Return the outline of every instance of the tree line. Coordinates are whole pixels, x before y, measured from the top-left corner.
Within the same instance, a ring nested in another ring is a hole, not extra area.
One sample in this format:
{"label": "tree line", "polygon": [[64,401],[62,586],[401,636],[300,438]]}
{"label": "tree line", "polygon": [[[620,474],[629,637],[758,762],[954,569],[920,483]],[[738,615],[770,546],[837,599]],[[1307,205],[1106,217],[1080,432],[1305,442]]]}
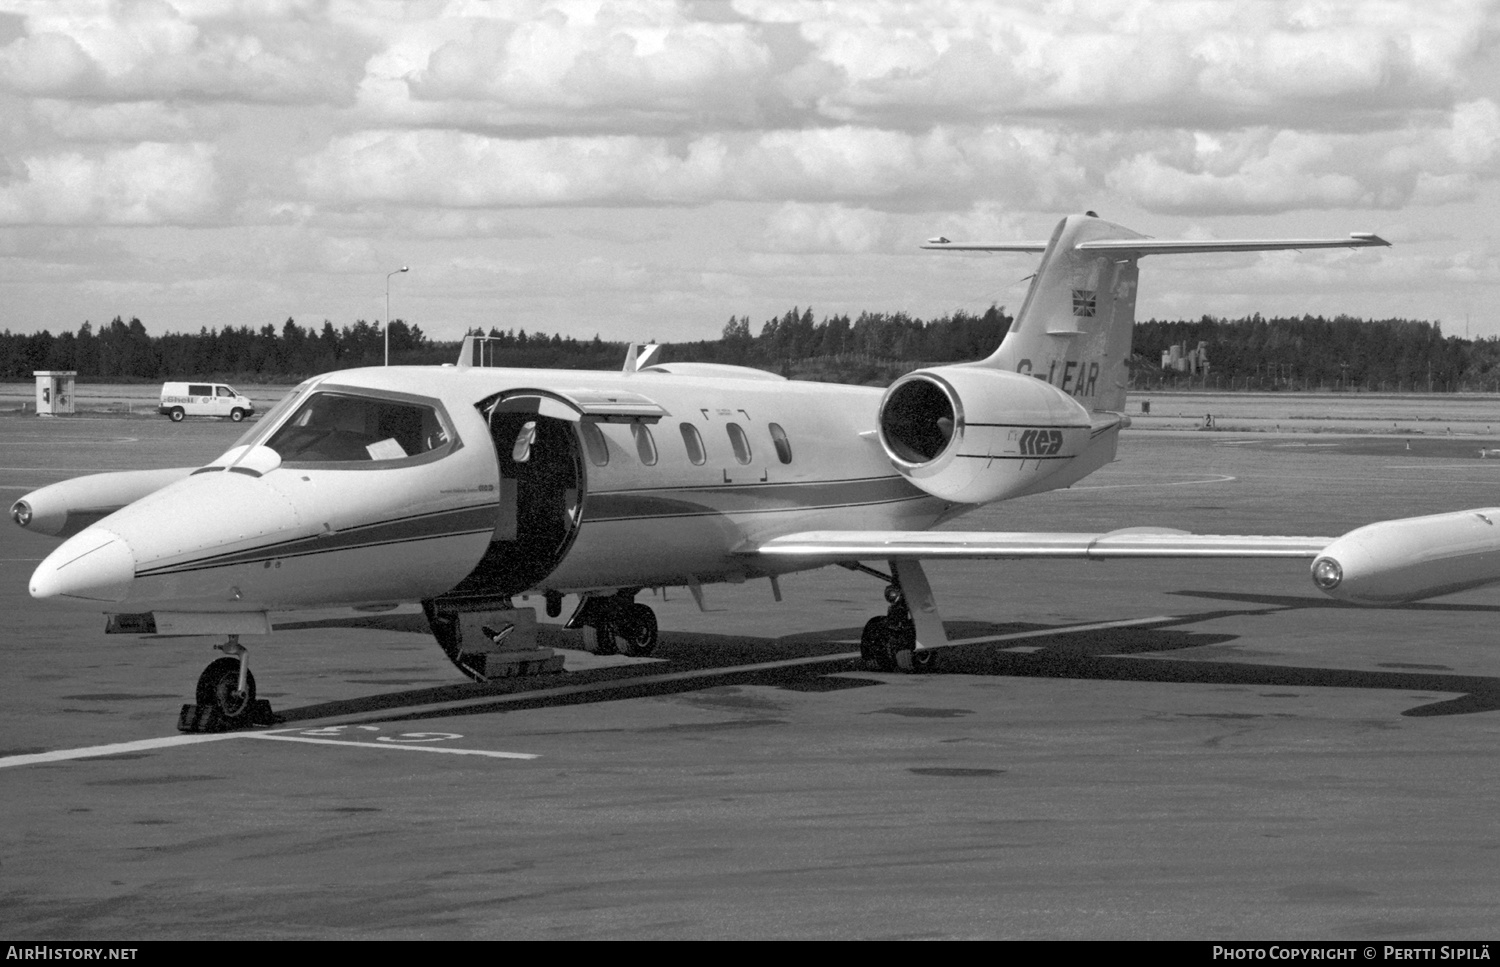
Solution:
{"label": "tree line", "polygon": [[[1206,316],[1194,321],[1148,320],[1136,323],[1130,372],[1137,388],[1320,389],[1362,391],[1500,391],[1500,339],[1445,337],[1436,323],[1403,319],[1368,320],[1349,317],[1262,318],[1259,314],[1235,320]],[[33,370],[77,370],[80,380],[115,381],[208,378],[287,382],[325,371],[381,364],[385,354],[381,325],[361,320],[338,329],[326,319],[320,327],[304,327],[289,318],[280,326],[203,328],[197,333],[148,334],[139,318],[117,318],[97,330],[87,321],[76,332],[20,334],[0,331],[0,380],[30,380]],[[992,306],[983,313],[955,312],[927,321],[902,312],[816,317],[811,308],[797,307],[762,323],[755,332],[748,316],[731,316],[717,339],[664,344],[659,361],[695,361],[751,366],[793,377],[882,384],[917,366],[983,358],[995,349],[1014,320],[1002,307]],[[616,369],[624,359],[626,343],[512,329],[470,330],[490,337],[489,355],[497,364],[520,367]],[[396,320],[389,325],[392,364],[449,364],[457,359],[460,343],[430,340],[419,326]],[[1174,344],[1193,350],[1202,342],[1210,364],[1207,374],[1180,373],[1160,366],[1162,352]]]}

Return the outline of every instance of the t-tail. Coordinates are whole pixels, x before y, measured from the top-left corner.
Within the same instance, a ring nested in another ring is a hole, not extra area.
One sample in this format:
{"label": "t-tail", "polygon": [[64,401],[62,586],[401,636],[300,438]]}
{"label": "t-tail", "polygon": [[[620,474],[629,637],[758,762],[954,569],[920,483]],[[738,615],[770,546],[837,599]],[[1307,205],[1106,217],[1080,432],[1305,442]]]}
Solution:
{"label": "t-tail", "polygon": [[996,351],[983,361],[920,368],[894,381],[883,396],[877,414],[878,438],[893,466],[921,490],[955,504],[976,505],[1069,486],[1114,459],[1120,430],[1128,423],[1124,408],[1140,258],[1154,254],[1375,246],[1389,244],[1372,234],[1356,234],[1343,239],[1287,239],[1256,241],[1167,241],[1150,238],[1087,213],[1064,218],[1048,241],[974,245],[935,239],[926,248],[955,250],[1040,252],[1043,256],[1019,315]]}
{"label": "t-tail", "polygon": [[1072,396],[1088,410],[1123,412],[1137,292],[1139,259],[1145,255],[1381,246],[1390,244],[1372,233],[1355,233],[1343,239],[1206,240],[1163,240],[1151,238],[1088,213],[1063,218],[1048,241],[989,244],[957,244],[941,238],[932,240],[923,248],[960,251],[1039,252],[1043,254],[1019,314],[998,349],[991,356],[972,365],[1031,375]]}

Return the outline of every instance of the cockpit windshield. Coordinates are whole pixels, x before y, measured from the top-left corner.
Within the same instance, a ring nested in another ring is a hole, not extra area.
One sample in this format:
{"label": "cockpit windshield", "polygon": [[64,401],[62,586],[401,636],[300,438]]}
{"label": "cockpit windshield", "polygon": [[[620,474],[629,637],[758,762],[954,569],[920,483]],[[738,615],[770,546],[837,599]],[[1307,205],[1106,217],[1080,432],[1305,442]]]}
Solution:
{"label": "cockpit windshield", "polygon": [[453,449],[456,441],[440,407],[431,402],[359,394],[330,388],[312,393],[283,425],[264,443],[279,454],[284,463],[365,463],[384,464],[424,457],[434,460]]}

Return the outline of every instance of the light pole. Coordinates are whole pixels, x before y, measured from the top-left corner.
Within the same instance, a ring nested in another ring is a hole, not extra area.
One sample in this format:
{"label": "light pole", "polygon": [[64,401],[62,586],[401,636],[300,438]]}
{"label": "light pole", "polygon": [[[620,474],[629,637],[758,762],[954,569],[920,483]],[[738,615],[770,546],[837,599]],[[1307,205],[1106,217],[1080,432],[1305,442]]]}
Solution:
{"label": "light pole", "polygon": [[384,329],[384,365],[389,366],[389,327],[391,319],[390,314],[390,279],[393,275],[408,272],[408,266],[403,266],[399,269],[386,274],[386,323]]}

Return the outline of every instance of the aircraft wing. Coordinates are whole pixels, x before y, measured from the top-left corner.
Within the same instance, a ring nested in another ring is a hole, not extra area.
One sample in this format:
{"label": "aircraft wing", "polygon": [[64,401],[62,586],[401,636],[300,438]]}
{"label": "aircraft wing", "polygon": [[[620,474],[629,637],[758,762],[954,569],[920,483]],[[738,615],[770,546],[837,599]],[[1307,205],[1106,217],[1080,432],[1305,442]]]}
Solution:
{"label": "aircraft wing", "polygon": [[1028,532],[812,531],[777,537],[752,550],[756,556],[792,558],[804,562],[832,562],[872,559],[897,560],[948,559],[1068,559],[1101,560],[1131,558],[1179,559],[1184,558],[1314,558],[1337,538],[1309,536],[1200,535],[1164,528],[1130,528],[1101,534]]}

